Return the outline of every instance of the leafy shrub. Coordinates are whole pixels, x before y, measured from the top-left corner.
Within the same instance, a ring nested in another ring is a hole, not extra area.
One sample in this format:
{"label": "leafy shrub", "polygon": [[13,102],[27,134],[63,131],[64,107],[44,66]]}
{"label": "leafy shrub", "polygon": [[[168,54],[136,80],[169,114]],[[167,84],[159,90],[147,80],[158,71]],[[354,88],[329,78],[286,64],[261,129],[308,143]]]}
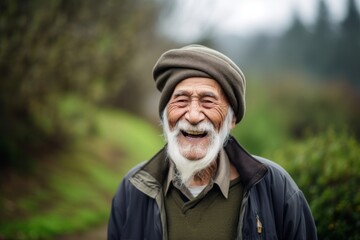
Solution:
{"label": "leafy shrub", "polygon": [[291,138],[302,139],[306,136],[307,132],[310,131],[317,134],[325,131],[330,127],[337,131],[341,131],[346,125],[358,139],[360,136],[360,130],[358,122],[360,121],[360,112],[358,107],[358,103],[360,99],[360,95],[358,90],[345,84],[341,85],[340,83],[318,84],[315,80],[311,81],[302,79],[300,75],[289,75],[290,80],[281,78],[274,84],[268,85],[267,89],[268,99],[268,106],[275,115],[282,120],[283,126],[289,134]]}
{"label": "leafy shrub", "polygon": [[359,189],[360,175],[360,163],[359,159],[360,153],[360,147],[358,142],[346,132],[339,134],[329,129],[328,131],[318,136],[311,137],[302,143],[298,144],[290,145],[286,148],[277,151],[272,158],[277,160],[291,175],[305,194],[312,210],[318,230],[319,239],[360,239],[360,205],[360,193]]}

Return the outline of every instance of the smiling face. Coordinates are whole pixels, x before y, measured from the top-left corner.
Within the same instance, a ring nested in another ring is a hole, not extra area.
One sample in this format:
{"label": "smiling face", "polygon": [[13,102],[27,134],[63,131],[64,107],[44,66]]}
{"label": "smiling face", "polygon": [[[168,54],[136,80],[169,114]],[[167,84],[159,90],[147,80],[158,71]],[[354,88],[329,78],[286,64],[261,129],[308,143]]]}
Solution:
{"label": "smiling face", "polygon": [[[181,154],[188,160],[198,160],[203,158],[211,148],[212,142],[214,137],[211,128],[218,134],[223,124],[228,112],[229,106],[228,102],[220,86],[215,80],[207,78],[189,78],[180,82],[176,87],[166,108],[169,127],[171,132],[177,126],[180,130],[176,137]],[[231,119],[231,128],[235,126],[235,119]]]}

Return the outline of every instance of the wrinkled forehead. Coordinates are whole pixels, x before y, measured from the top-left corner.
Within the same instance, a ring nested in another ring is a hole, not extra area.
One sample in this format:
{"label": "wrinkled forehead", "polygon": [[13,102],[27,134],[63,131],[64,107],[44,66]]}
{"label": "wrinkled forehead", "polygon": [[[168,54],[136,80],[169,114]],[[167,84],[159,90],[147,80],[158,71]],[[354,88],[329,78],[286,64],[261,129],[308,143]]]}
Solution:
{"label": "wrinkled forehead", "polygon": [[172,94],[172,97],[176,97],[178,95],[185,95],[185,94],[189,95],[193,94],[198,95],[203,95],[212,96],[216,98],[223,99],[228,103],[227,98],[224,91],[222,89],[221,85],[215,80],[210,78],[198,77],[192,77],[194,78],[189,78],[185,79],[177,84]]}

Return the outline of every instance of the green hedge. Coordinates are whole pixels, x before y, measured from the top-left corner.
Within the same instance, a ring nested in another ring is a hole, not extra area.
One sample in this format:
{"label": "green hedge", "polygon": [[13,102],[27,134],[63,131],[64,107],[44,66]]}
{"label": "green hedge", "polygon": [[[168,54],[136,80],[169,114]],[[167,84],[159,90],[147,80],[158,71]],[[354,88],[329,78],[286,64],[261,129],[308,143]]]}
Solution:
{"label": "green hedge", "polygon": [[360,239],[360,197],[359,185],[360,181],[360,147],[358,142],[346,132],[340,134],[330,130],[320,135],[312,137],[301,143],[290,145],[284,149],[278,150],[272,157],[286,169],[294,179],[303,191],[311,207],[317,226],[319,239]]}

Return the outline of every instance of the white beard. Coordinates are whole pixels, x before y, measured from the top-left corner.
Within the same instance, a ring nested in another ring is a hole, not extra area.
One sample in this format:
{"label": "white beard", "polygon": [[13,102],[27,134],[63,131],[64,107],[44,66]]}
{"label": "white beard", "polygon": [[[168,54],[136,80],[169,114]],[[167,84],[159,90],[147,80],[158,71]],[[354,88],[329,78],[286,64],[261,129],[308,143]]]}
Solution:
{"label": "white beard", "polygon": [[[229,107],[227,115],[218,133],[210,122],[203,122],[195,126],[190,124],[184,120],[180,120],[176,125],[173,130],[170,130],[167,115],[167,109],[164,110],[162,119],[164,136],[167,141],[167,153],[169,157],[174,163],[179,175],[178,177],[182,184],[188,186],[195,175],[208,167],[215,161],[221,149],[224,145],[229,135],[233,118],[233,110]],[[203,158],[195,160],[188,160],[182,153],[190,151],[199,151],[204,149],[198,149],[202,146],[190,146],[180,149],[178,141],[178,135],[181,134],[181,130],[190,131],[206,131],[210,138],[210,142],[207,148],[206,154]]]}

